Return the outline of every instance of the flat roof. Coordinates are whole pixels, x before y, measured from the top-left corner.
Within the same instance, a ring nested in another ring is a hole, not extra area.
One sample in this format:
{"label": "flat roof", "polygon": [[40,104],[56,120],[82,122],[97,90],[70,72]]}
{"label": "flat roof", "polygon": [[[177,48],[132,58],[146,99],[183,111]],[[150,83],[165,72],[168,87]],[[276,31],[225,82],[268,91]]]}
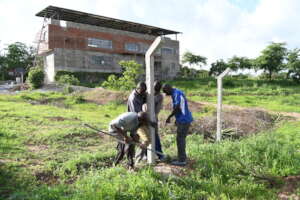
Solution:
{"label": "flat roof", "polygon": [[58,20],[70,21],[71,22],[86,24],[103,27],[120,30],[145,34],[158,36],[172,34],[178,34],[182,32],[173,31],[161,28],[143,24],[127,21],[93,14],[67,9],[53,6],[49,6],[36,14],[36,16],[50,18]]}

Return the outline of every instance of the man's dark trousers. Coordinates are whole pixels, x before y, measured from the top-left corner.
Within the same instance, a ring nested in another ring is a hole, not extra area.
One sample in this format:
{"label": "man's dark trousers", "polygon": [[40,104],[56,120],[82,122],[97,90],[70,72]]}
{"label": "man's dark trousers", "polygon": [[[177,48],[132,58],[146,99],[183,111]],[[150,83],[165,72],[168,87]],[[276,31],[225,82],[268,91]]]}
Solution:
{"label": "man's dark trousers", "polygon": [[177,130],[177,136],[176,138],[177,142],[178,158],[180,162],[185,162],[187,157],[186,152],[186,136],[187,136],[190,125],[190,123],[180,123],[176,122]]}
{"label": "man's dark trousers", "polygon": [[[126,154],[128,162],[127,165],[133,168],[134,166],[135,147],[135,145],[133,144],[125,144],[118,142],[117,149],[117,154],[114,160],[114,164],[117,165],[123,158],[125,154]],[[131,132],[130,134],[131,138],[133,138],[133,134],[136,134]]]}

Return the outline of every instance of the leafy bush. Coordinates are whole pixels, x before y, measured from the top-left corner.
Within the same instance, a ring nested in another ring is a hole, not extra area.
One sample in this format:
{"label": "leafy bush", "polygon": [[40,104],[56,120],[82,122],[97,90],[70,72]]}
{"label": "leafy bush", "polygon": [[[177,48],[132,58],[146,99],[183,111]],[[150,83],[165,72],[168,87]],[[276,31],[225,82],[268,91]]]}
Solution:
{"label": "leafy bush", "polygon": [[70,105],[76,104],[80,104],[85,102],[85,100],[83,96],[78,94],[73,94],[75,95],[68,96],[68,97],[65,102],[65,104]]}
{"label": "leafy bush", "polygon": [[73,92],[75,90],[69,85],[65,85],[63,89],[63,93],[65,94],[69,94]]}
{"label": "leafy bush", "polygon": [[216,86],[216,81],[209,81],[208,84],[207,84],[209,88],[213,88],[211,87],[215,88]]}
{"label": "leafy bush", "polygon": [[234,87],[235,85],[234,81],[229,79],[225,79],[223,83],[223,86],[226,87]]}
{"label": "leafy bush", "polygon": [[80,82],[75,76],[71,75],[63,75],[59,77],[58,82],[58,83],[64,85],[62,84],[73,85],[79,85],[80,83]]}
{"label": "leafy bush", "polygon": [[233,78],[240,79],[248,79],[249,77],[249,75],[243,74],[239,73],[241,74],[236,75],[232,75]]}
{"label": "leafy bush", "polygon": [[[99,82],[101,83],[105,81],[110,75],[115,74],[113,73],[95,72],[81,72],[83,71],[76,72],[62,71],[58,71],[55,76],[55,81],[57,81],[61,78],[59,77],[66,75],[73,76],[79,80],[80,81],[80,85],[87,87],[98,87],[102,84],[99,84]],[[115,75],[117,75],[116,73]]]}
{"label": "leafy bush", "polygon": [[44,79],[45,75],[43,69],[39,67],[32,67],[29,72],[28,77],[28,81],[30,85],[31,88],[35,89],[41,87],[43,84]]}
{"label": "leafy bush", "polygon": [[135,87],[136,83],[143,72],[141,65],[142,67],[142,65],[135,62],[136,61],[130,60],[132,61],[122,61],[119,63],[122,67],[124,70],[122,76],[118,78],[118,77],[114,75],[110,75],[107,80],[108,81],[103,82],[102,86],[107,88],[121,90],[129,90]]}

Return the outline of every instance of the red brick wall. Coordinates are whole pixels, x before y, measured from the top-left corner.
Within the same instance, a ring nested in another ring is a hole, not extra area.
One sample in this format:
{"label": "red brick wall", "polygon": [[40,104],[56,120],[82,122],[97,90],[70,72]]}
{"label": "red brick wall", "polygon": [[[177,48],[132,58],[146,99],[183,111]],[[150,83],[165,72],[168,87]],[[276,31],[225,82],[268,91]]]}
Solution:
{"label": "red brick wall", "polygon": [[[150,45],[154,40],[147,40],[123,35],[119,35],[110,33],[99,32],[69,27],[61,27],[57,25],[49,24],[49,49],[58,48],[63,48],[83,50],[94,51],[109,53],[131,53],[124,49],[125,43],[128,42],[135,42],[135,43],[139,42],[144,43]],[[87,38],[96,38],[103,39],[112,40],[113,45],[113,49],[104,49],[89,47],[87,45]]]}

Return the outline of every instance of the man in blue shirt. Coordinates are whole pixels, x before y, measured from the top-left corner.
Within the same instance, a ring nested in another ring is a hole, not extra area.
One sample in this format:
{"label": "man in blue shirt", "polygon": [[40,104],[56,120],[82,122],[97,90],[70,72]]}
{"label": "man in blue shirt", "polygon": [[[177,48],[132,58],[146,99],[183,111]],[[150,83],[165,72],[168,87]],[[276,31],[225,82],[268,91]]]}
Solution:
{"label": "man in blue shirt", "polygon": [[189,110],[187,100],[183,92],[175,88],[168,84],[163,85],[163,92],[167,95],[172,97],[173,106],[173,110],[171,114],[167,117],[166,123],[170,123],[171,119],[174,115],[176,119],[177,133],[177,138],[176,136],[178,155],[178,161],[173,161],[172,164],[177,165],[183,166],[186,165],[186,136],[187,136],[190,125],[193,120],[191,112]]}

